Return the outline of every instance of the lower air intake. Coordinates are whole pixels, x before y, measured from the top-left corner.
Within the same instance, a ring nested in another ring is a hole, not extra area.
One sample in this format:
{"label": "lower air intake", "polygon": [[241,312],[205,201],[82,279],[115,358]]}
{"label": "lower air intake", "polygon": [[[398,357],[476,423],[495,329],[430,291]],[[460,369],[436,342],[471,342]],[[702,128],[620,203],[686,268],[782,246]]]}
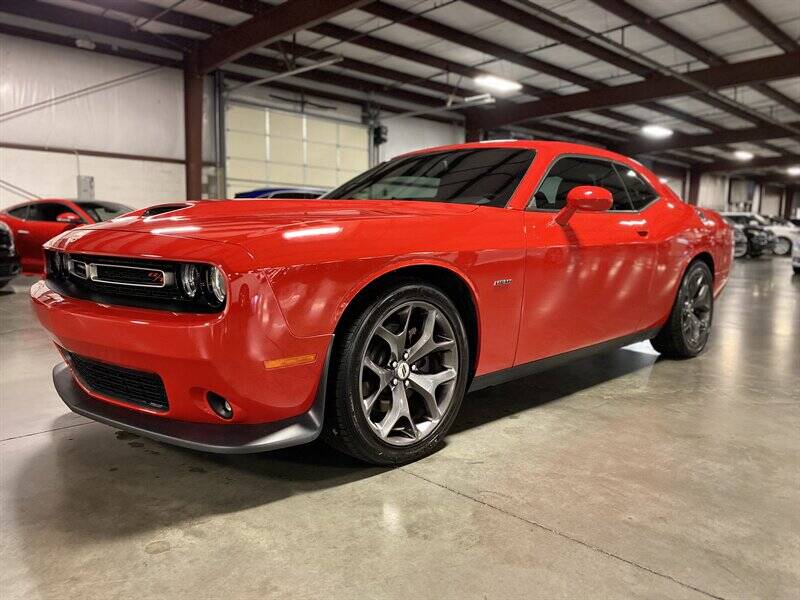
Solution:
{"label": "lower air intake", "polygon": [[90,359],[73,353],[65,352],[69,363],[78,378],[90,391],[116,400],[164,411],[168,410],[169,406],[163,382],[157,374],[135,370]]}

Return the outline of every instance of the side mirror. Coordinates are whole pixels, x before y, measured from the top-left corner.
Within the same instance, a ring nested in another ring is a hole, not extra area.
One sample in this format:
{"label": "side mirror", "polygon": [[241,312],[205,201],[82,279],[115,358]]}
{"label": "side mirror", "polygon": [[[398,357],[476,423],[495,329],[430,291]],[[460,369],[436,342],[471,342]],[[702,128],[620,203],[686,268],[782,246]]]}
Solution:
{"label": "side mirror", "polygon": [[78,225],[82,223],[80,216],[72,212],[63,212],[58,215],[56,221],[60,223],[63,223],[71,225]]}
{"label": "side mirror", "polygon": [[565,226],[576,211],[580,211],[603,212],[609,210],[613,204],[613,199],[610,191],[604,188],[596,186],[578,186],[573,188],[567,193],[566,204],[556,216],[554,221],[561,226]]}

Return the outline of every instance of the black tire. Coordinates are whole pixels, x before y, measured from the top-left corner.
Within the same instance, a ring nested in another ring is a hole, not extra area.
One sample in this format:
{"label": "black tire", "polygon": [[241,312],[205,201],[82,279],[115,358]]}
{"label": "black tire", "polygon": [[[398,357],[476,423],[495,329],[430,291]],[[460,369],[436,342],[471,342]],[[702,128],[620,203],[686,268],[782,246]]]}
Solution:
{"label": "black tire", "polygon": [[[703,261],[694,261],[688,267],[681,282],[672,310],[667,321],[655,337],[651,339],[652,346],[665,357],[679,359],[691,358],[701,353],[706,346],[713,317],[713,278],[710,268]],[[699,294],[702,294],[702,302],[698,304]],[[691,318],[690,313],[695,316],[696,321]],[[704,292],[702,286],[706,286]]]}
{"label": "black tire", "polygon": [[[414,461],[437,450],[452,424],[459,410],[465,394],[469,376],[469,346],[466,331],[459,311],[448,297],[436,287],[417,281],[407,280],[394,285],[368,304],[337,338],[337,346],[332,367],[323,438],[331,446],[360,460],[377,465],[398,465]],[[452,331],[457,351],[457,371],[448,395],[449,401],[444,412],[426,435],[417,441],[398,447],[382,439],[369,424],[362,403],[362,366],[365,354],[374,339],[376,328],[403,306],[418,302],[431,305],[445,317]]]}
{"label": "black tire", "polygon": [[795,274],[800,274],[800,267],[796,266],[793,266],[793,270]]}

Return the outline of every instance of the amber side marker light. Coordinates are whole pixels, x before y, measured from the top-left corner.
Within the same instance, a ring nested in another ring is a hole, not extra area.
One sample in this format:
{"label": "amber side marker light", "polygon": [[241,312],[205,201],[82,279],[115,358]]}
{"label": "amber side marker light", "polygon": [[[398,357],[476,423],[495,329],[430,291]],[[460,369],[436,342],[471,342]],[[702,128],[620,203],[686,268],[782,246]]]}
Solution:
{"label": "amber side marker light", "polygon": [[264,361],[264,366],[267,370],[286,367],[309,364],[315,361],[316,357],[316,354],[309,354],[305,355],[301,355],[292,357],[270,360]]}

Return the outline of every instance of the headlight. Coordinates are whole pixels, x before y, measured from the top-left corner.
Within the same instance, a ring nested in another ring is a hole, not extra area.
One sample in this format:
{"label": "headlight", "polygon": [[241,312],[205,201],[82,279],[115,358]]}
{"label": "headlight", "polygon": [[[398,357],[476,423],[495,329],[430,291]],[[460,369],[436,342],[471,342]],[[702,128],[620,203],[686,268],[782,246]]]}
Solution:
{"label": "headlight", "polygon": [[226,284],[224,275],[222,271],[216,267],[211,266],[207,273],[207,280],[209,288],[218,304],[224,303],[226,298]]}
{"label": "headlight", "polygon": [[193,264],[185,264],[187,265],[182,265],[180,278],[182,290],[189,298],[195,298],[200,282],[200,273],[198,267]]}

